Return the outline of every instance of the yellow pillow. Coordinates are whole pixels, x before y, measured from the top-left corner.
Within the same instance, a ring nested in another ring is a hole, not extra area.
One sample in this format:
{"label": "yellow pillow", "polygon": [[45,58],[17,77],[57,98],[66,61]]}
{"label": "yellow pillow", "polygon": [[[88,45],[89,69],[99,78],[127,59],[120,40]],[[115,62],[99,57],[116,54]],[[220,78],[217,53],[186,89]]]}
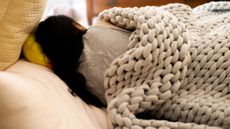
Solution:
{"label": "yellow pillow", "polygon": [[23,46],[22,50],[23,54],[27,60],[33,63],[41,65],[48,67],[50,67],[50,64],[48,59],[44,53],[43,52],[41,47],[39,43],[35,41],[35,39],[34,34],[30,34],[26,40]]}

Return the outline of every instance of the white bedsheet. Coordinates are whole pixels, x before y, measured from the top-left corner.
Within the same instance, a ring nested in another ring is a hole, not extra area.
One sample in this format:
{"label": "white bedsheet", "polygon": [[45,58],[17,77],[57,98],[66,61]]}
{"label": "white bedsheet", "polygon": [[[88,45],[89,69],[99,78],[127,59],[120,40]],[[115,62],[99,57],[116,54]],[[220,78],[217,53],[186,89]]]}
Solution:
{"label": "white bedsheet", "polygon": [[34,64],[30,63],[26,61],[20,60],[14,65],[5,71],[0,72],[0,129],[67,129],[109,129],[109,125],[107,119],[106,111],[86,104],[78,97],[73,97],[68,91],[66,84],[55,75],[50,69]]}

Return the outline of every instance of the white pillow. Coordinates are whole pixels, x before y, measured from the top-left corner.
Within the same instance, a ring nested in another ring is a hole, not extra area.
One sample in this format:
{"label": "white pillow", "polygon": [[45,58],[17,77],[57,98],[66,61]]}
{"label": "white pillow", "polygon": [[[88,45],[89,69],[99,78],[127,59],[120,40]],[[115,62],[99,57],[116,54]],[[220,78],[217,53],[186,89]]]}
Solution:
{"label": "white pillow", "polygon": [[21,48],[25,40],[29,34],[35,26],[40,19],[43,13],[43,11],[45,7],[46,0],[0,0],[0,70],[4,70],[11,65],[17,61],[19,57],[21,52]]}
{"label": "white pillow", "polygon": [[5,71],[0,72],[0,129],[108,129],[108,123],[106,113],[104,110],[85,104],[79,97],[73,97],[69,92],[67,87],[65,83],[61,80],[47,68],[39,65],[34,64],[24,61],[20,61]]}

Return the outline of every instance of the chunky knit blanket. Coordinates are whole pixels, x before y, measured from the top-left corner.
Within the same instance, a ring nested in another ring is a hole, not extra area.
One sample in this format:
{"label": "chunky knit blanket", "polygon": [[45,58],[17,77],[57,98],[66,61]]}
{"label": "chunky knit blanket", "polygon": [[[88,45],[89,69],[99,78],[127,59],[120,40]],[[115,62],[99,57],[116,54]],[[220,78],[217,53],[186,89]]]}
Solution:
{"label": "chunky knit blanket", "polygon": [[138,8],[113,8],[102,12],[99,16],[99,20],[107,21],[118,26],[126,29],[132,31],[128,45],[128,50],[122,55],[113,61],[110,67],[105,73],[105,79],[104,84],[106,91],[106,98],[108,102],[108,109],[109,118],[114,129],[230,129],[230,11],[230,3],[226,2],[220,2],[205,4],[193,9],[188,6],[181,4],[171,4],[159,7],[150,6]]}

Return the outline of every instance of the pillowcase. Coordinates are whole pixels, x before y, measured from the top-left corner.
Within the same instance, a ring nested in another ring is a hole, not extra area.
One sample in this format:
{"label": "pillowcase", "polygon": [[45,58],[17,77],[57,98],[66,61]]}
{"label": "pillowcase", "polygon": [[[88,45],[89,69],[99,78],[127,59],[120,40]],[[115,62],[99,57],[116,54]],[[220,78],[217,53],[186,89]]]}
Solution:
{"label": "pillowcase", "polygon": [[23,46],[22,51],[25,58],[29,61],[36,64],[42,65],[47,67],[51,67],[51,65],[50,65],[48,57],[44,54],[41,47],[39,43],[35,41],[35,37],[33,33],[31,33],[28,37]]}
{"label": "pillowcase", "polygon": [[20,55],[22,46],[27,37],[32,30],[40,19],[43,13],[45,6],[46,0],[0,0],[0,31],[0,70],[4,70],[17,61]]}

